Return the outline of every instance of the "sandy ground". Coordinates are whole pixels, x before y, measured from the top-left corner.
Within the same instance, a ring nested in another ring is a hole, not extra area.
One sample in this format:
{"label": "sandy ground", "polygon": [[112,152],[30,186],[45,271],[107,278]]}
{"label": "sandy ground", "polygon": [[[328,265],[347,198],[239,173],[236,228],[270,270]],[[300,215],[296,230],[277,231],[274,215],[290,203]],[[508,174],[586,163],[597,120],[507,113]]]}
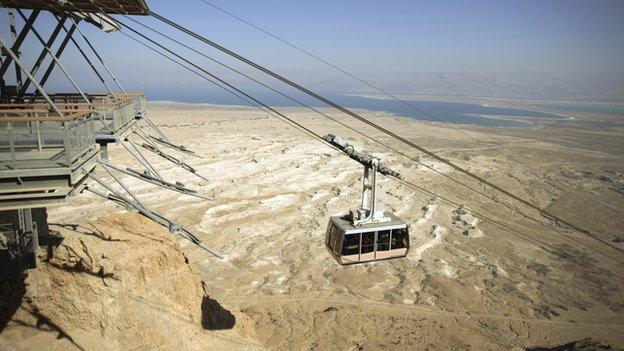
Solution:
{"label": "sandy ground", "polygon": [[[337,124],[298,109],[282,109],[320,134],[334,133],[354,143],[359,149],[372,153],[403,174],[405,178],[440,196],[436,197],[381,176],[380,205],[411,223],[411,249],[407,258],[342,267],[333,260],[324,247],[324,233],[329,216],[347,212],[359,204],[362,167],[341,154],[273,118],[253,109],[159,103],[150,105],[150,115],[172,139],[200,153],[204,159],[170,151],[196,168],[207,182],[154,155],[148,155],[165,178],[181,182],[213,198],[205,200],[164,190],[125,176],[121,178],[148,207],[181,223],[227,257],[222,262],[185,241],[180,241],[185,254],[198,271],[208,294],[247,322],[233,325],[231,333],[251,346],[272,349],[459,349],[504,349],[552,346],[590,337],[620,348],[624,347],[624,233],[624,128],[616,124],[593,129],[585,120],[609,116],[578,115],[572,124],[544,125],[533,129],[498,129],[462,125],[462,133],[442,125],[423,123],[381,113],[361,111],[365,116],[586,229],[612,247],[597,242],[586,235],[551,223],[536,213],[482,187],[451,169],[336,113],[335,117],[413,156],[425,164],[486,194],[480,195]],[[72,198],[68,205],[49,210],[50,221],[63,224],[88,222],[125,209],[87,193]],[[452,219],[460,203],[480,221],[470,230]],[[140,168],[118,145],[109,149],[114,164]],[[515,208],[540,222],[534,221],[507,207]],[[511,205],[493,203],[491,196]]]}

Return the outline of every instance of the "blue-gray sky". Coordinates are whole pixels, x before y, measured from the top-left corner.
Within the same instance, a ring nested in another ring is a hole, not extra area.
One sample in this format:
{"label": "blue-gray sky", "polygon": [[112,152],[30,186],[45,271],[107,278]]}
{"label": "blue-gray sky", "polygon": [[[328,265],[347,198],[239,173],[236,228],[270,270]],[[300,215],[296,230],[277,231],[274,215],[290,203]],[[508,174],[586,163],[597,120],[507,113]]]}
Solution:
{"label": "blue-gray sky", "polygon": [[[552,93],[552,97],[623,97],[624,88],[624,1],[615,0],[585,1],[418,1],[326,0],[304,1],[270,0],[259,1],[209,0],[214,3],[361,76],[397,93],[444,94],[530,96]],[[363,87],[333,70],[196,0],[146,0],[153,10],[189,27],[198,32],[267,66],[313,87],[321,90],[368,91]],[[147,89],[156,85],[179,87],[198,86],[204,83],[118,34],[105,34],[82,25],[84,29],[98,46],[119,76],[133,89]],[[91,87],[96,84],[71,48],[64,57],[83,85]],[[154,19],[139,19],[175,35],[169,28]],[[50,18],[38,24],[43,32],[49,32]],[[66,83],[57,73],[51,84],[61,86]],[[218,58],[226,58],[208,47],[202,49]],[[26,52],[34,52],[35,42],[31,40]],[[198,48],[203,47],[197,42],[184,39]],[[6,38],[6,28],[3,24],[2,35]],[[201,60],[212,70],[214,65]]]}

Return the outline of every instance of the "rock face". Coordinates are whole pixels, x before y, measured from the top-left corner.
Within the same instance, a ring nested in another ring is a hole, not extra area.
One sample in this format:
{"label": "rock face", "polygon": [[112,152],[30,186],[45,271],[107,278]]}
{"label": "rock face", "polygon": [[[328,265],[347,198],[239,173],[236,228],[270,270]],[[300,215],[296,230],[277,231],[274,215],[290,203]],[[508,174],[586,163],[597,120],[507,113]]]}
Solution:
{"label": "rock face", "polygon": [[237,322],[235,315],[208,297],[194,268],[180,250],[177,237],[140,215],[113,215],[87,225],[52,226],[52,230],[58,230],[58,235],[51,238],[49,246],[40,252],[39,268],[29,271],[25,283],[25,290],[16,311],[0,335],[0,345],[10,345],[16,349],[39,347],[64,350],[73,347],[91,350],[154,349],[204,349],[209,345],[231,346],[231,341],[215,340],[209,329],[229,330],[231,340],[237,340],[236,330],[232,330]]}

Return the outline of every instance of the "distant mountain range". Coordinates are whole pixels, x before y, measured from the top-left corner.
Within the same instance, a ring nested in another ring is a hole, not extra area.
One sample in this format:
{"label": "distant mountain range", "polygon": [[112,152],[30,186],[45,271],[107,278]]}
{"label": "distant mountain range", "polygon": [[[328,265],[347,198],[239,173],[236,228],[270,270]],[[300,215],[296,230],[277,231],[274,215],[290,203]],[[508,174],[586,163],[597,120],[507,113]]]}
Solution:
{"label": "distant mountain range", "polygon": [[[550,99],[567,98],[571,99],[582,98],[624,100],[624,75],[566,75],[530,72],[517,72],[502,74],[483,74],[460,72],[456,73],[422,73],[410,75],[401,79],[391,80],[380,78],[372,79],[371,83],[391,92],[399,94],[423,94],[523,98],[537,98]],[[316,89],[337,91],[374,92],[364,85],[346,78],[339,77],[337,72],[336,79],[312,82]]]}

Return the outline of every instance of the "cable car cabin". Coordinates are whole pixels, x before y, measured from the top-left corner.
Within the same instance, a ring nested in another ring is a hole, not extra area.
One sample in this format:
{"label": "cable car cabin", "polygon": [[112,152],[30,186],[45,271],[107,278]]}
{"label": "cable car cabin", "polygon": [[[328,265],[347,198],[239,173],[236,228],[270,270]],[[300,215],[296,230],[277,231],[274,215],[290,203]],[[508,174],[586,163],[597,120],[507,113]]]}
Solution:
{"label": "cable car cabin", "polygon": [[390,220],[384,223],[375,223],[365,224],[358,226],[353,225],[350,215],[331,217],[328,226],[326,233],[326,245],[329,251],[338,262],[343,265],[386,259],[405,257],[409,249],[409,232],[408,225],[401,219],[391,214],[385,214]]}
{"label": "cable car cabin", "polygon": [[364,175],[362,179],[362,199],[361,206],[347,215],[330,217],[326,233],[325,244],[332,255],[341,265],[395,258],[405,257],[409,249],[409,232],[407,223],[393,214],[376,208],[376,177],[377,173],[400,179],[400,174],[383,165],[374,157],[355,151],[352,145],[332,134],[328,134],[323,138],[331,144],[344,152],[352,159],[364,165]]}

